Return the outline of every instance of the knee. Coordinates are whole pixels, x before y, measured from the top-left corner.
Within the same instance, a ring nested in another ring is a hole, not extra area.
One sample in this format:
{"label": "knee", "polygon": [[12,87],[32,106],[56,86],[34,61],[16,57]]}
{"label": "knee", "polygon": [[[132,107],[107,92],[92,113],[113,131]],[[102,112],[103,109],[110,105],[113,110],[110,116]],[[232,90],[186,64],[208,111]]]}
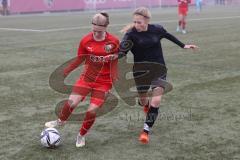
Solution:
{"label": "knee", "polygon": [[77,106],[79,102],[71,100],[68,100],[68,103],[71,108],[73,108],[77,107]]}
{"label": "knee", "polygon": [[140,97],[139,100],[139,104],[144,106],[145,105],[149,104],[148,103],[148,98],[144,97]]}
{"label": "knee", "polygon": [[151,104],[151,106],[156,107],[158,107],[160,105],[160,101],[152,101]]}
{"label": "knee", "polygon": [[92,110],[94,111],[88,111],[88,113],[91,117],[95,117],[96,115],[96,110]]}
{"label": "knee", "polygon": [[156,107],[160,105],[161,101],[161,97],[159,96],[157,97],[153,97],[151,101],[151,106]]}
{"label": "knee", "polygon": [[92,115],[96,115],[98,108],[98,106],[93,104],[90,104],[90,105],[87,111],[88,113],[88,114]]}
{"label": "knee", "polygon": [[71,95],[70,96],[68,100],[69,106],[72,108],[78,107],[76,106],[80,103],[79,102],[83,100],[83,97],[79,95],[73,95],[75,94]]}

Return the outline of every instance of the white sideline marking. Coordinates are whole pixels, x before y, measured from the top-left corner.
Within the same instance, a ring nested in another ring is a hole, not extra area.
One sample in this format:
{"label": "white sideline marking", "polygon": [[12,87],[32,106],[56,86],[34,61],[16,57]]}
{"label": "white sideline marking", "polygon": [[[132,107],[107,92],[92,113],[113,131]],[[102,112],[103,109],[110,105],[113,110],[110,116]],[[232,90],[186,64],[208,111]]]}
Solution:
{"label": "white sideline marking", "polygon": [[[73,27],[61,28],[51,29],[41,30],[44,32],[50,32],[63,31],[74,30],[85,29],[92,28],[92,27],[90,24],[89,26],[85,26]],[[113,25],[109,25],[109,27],[122,26],[127,25],[125,24],[111,24]]]}
{"label": "white sideline marking", "polygon": [[[60,31],[75,30],[82,29],[91,28],[92,26],[90,25],[88,26],[72,27],[66,28],[50,29],[42,30],[45,32],[53,32]],[[240,16],[232,16],[230,17],[219,17],[207,18],[191,19],[186,20],[189,21],[194,21],[209,20],[216,20],[229,19],[233,19],[240,18]],[[151,23],[167,23],[176,22],[178,21],[176,18],[175,20],[171,20],[159,21],[154,21]],[[123,26],[127,24],[111,24],[113,25],[109,25],[109,27]]]}
{"label": "white sideline marking", "polygon": [[44,32],[44,30],[28,29],[24,29],[16,28],[0,28],[0,30],[12,31],[16,31],[29,32]]}
{"label": "white sideline marking", "polygon": [[[89,25],[87,26],[71,27],[62,28],[48,29],[39,30],[35,29],[29,29],[13,28],[0,28],[0,30],[13,31],[31,32],[41,32],[39,33],[51,32],[64,31],[75,30],[91,28],[93,26]],[[217,17],[207,18],[191,19],[186,20],[189,21],[197,21],[210,20],[214,20],[231,19],[235,19],[240,18],[240,16],[229,16],[227,17]],[[176,22],[179,20],[175,19],[173,20],[156,21],[151,22],[154,23],[169,23]],[[109,27],[123,26],[127,24],[111,24],[113,25],[109,25]]]}
{"label": "white sideline marking", "polygon": [[[240,18],[240,16],[232,16],[230,17],[218,17],[206,18],[192,19],[187,19],[187,21],[195,21],[210,20],[216,20],[229,19],[233,19]],[[179,20],[166,20],[164,21],[158,21],[161,22],[176,22]],[[156,20],[155,22],[157,22]]]}

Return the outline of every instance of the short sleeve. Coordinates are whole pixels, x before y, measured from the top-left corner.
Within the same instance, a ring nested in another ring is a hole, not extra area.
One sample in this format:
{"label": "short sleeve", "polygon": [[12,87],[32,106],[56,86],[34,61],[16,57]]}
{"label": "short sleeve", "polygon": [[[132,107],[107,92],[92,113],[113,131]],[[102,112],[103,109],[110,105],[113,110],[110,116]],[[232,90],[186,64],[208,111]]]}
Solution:
{"label": "short sleeve", "polygon": [[79,57],[84,55],[86,52],[84,42],[84,40],[81,40],[79,46],[77,56],[79,56]]}

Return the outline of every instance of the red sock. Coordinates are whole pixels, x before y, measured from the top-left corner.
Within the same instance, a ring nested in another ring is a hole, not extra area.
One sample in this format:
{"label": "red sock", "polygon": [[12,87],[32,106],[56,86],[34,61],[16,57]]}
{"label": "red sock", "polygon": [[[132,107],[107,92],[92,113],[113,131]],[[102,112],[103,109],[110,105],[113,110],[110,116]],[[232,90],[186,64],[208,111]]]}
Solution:
{"label": "red sock", "polygon": [[183,21],[182,24],[182,29],[185,30],[186,22],[187,21]]}
{"label": "red sock", "polygon": [[179,28],[182,24],[182,20],[179,20],[178,23]]}
{"label": "red sock", "polygon": [[62,121],[66,121],[67,120],[74,109],[74,108],[70,106],[68,101],[66,101],[63,108],[62,109],[59,115],[59,119]]}
{"label": "red sock", "polygon": [[86,134],[93,124],[96,118],[96,112],[87,112],[85,116],[84,121],[80,130],[80,135],[84,136]]}

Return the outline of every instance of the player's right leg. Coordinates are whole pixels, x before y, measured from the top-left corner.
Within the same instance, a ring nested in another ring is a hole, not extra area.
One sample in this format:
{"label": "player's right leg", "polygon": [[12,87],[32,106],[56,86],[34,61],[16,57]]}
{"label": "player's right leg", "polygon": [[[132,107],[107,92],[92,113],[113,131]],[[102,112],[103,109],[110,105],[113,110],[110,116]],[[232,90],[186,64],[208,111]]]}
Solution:
{"label": "player's right leg", "polygon": [[46,122],[45,125],[47,127],[55,127],[63,125],[67,120],[71,114],[74,109],[79,103],[79,102],[83,100],[87,94],[91,91],[91,86],[90,88],[89,83],[84,81],[84,78],[80,78],[74,85],[71,95],[69,97],[68,101],[65,102],[63,107],[61,111],[58,115],[58,119],[53,121]]}
{"label": "player's right leg", "polygon": [[186,17],[187,13],[185,13],[184,17],[183,15],[182,26],[182,33],[185,34],[187,33],[186,28]]}
{"label": "player's right leg", "polygon": [[143,66],[146,65],[147,68],[147,64],[145,63],[137,63],[139,64],[135,64],[133,68],[133,74],[136,87],[138,94],[139,99],[138,100],[138,104],[143,107],[143,110],[145,114],[148,112],[149,106],[149,98],[148,91],[151,85],[151,78],[147,78],[142,75],[144,75],[141,71]]}
{"label": "player's right leg", "polygon": [[76,142],[76,147],[81,147],[85,146],[85,136],[93,125],[96,119],[97,111],[103,104],[104,103],[106,99],[110,89],[112,88],[112,84],[110,83],[96,83],[94,84],[93,85],[93,89],[91,93],[90,105],[87,111],[83,122],[78,134]]}
{"label": "player's right leg", "polygon": [[147,144],[149,141],[149,134],[150,130],[153,126],[158,116],[160,101],[161,103],[162,96],[164,92],[164,88],[163,88],[160,86],[153,89],[152,98],[150,104],[149,111],[147,113],[146,118],[143,129],[139,137],[139,141],[144,144]]}
{"label": "player's right leg", "polygon": [[85,145],[85,136],[83,136],[79,133],[78,133],[76,141],[76,146],[77,148],[82,147],[86,146]]}
{"label": "player's right leg", "polygon": [[187,16],[188,8],[184,8],[182,11],[182,33],[185,34],[187,33],[186,28],[186,20]]}
{"label": "player's right leg", "polygon": [[82,147],[86,146],[85,145],[85,137],[88,132],[94,123],[96,119],[97,110],[99,107],[98,105],[91,103],[90,104],[90,105],[86,113],[84,120],[77,136],[76,142],[76,146],[77,148]]}
{"label": "player's right leg", "polygon": [[69,99],[65,102],[63,107],[61,111],[58,116],[58,119],[56,120],[50,121],[45,123],[45,126],[49,128],[55,128],[53,127],[63,126],[66,122],[66,121],[69,117],[74,109],[79,103],[83,98],[83,96],[73,93],[69,96]]}

